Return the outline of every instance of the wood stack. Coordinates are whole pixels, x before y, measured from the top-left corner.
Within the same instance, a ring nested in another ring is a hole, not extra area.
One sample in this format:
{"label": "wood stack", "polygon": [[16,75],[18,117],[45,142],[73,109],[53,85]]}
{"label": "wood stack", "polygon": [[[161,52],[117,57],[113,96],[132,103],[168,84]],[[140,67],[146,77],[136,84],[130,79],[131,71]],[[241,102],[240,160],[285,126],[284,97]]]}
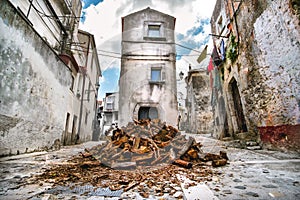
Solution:
{"label": "wood stack", "polygon": [[175,128],[164,123],[159,120],[142,120],[131,122],[125,127],[119,128],[112,131],[112,135],[109,141],[100,146],[97,146],[89,150],[89,153],[103,164],[114,169],[134,169],[138,166],[151,166],[166,163],[172,163],[188,168],[192,168],[192,162],[199,161],[209,161],[209,159],[205,160],[199,155],[203,155],[201,148],[201,144],[196,142],[194,138],[191,137],[187,138],[183,135]]}

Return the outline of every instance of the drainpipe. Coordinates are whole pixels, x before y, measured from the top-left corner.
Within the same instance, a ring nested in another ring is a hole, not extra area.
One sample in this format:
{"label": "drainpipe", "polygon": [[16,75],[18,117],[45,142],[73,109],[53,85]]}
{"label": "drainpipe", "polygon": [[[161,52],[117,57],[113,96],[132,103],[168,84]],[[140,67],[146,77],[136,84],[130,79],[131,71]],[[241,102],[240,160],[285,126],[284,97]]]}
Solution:
{"label": "drainpipe", "polygon": [[54,9],[49,0],[45,0],[45,2],[48,7],[52,13],[55,18],[55,20],[58,24],[63,32],[63,36],[61,48],[61,53],[65,53],[64,52],[66,45],[66,41],[68,37],[68,34],[64,26],[61,22]]}
{"label": "drainpipe", "polygon": [[[78,131],[77,133],[76,144],[77,142],[80,138],[80,132],[82,119],[83,107],[84,94],[85,86],[85,78],[86,72],[81,69],[81,71],[83,75],[83,79],[82,88],[81,96],[80,109],[79,118]],[[87,67],[88,62],[88,58],[90,45],[90,35],[88,35],[88,44],[87,48],[86,57],[85,67]]]}

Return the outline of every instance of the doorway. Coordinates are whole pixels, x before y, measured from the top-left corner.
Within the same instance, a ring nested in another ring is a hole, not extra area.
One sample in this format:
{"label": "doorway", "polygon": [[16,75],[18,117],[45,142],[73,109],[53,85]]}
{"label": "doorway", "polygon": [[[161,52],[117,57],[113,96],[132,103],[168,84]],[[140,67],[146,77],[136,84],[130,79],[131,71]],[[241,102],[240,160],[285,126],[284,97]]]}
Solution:
{"label": "doorway", "polygon": [[73,117],[72,131],[71,142],[72,146],[74,143],[75,145],[78,138],[76,137],[78,137],[77,132],[76,126],[77,122],[77,117],[75,114]]}
{"label": "doorway", "polygon": [[232,90],[233,106],[237,122],[238,129],[237,132],[247,132],[247,127],[245,118],[242,106],[242,104],[239,91],[238,88],[237,83],[235,79],[233,79],[230,84],[231,92]]}
{"label": "doorway", "polygon": [[65,125],[65,129],[63,137],[63,145],[67,145],[68,143],[69,136],[68,132],[69,128],[70,114],[71,113],[67,113],[66,121]]}
{"label": "doorway", "polygon": [[138,113],[138,120],[143,119],[157,119],[158,117],[158,111],[156,107],[140,107]]}

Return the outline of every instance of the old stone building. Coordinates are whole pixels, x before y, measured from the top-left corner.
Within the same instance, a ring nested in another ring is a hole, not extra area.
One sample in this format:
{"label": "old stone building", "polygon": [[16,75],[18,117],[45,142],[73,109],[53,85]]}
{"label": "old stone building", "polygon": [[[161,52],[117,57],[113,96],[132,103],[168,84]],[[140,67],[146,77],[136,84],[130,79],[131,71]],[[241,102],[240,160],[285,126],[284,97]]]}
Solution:
{"label": "old stone building", "polygon": [[177,114],[176,67],[174,32],[175,24],[175,18],[166,14],[157,11],[149,8],[128,15],[122,18],[122,51],[121,70],[119,84],[119,124],[121,127],[134,119],[149,118],[158,118],[166,122],[171,125],[177,125]]}
{"label": "old stone building", "polygon": [[189,71],[188,72],[188,76],[186,77],[187,89],[186,106],[187,110],[186,129],[187,132],[202,134],[211,133],[213,129],[213,124],[211,107],[210,100],[211,93],[209,87],[209,77],[207,74],[206,70],[202,69],[194,69]]}
{"label": "old stone building", "polygon": [[112,127],[116,127],[118,126],[119,102],[119,94],[118,92],[114,92],[112,93],[106,93],[105,97],[103,100],[104,105],[103,106],[103,117],[102,122],[103,120],[102,127],[102,134],[105,134],[106,131]]}
{"label": "old stone building", "polygon": [[265,144],[272,144],[277,147],[299,149],[300,135],[300,114],[299,110],[300,104],[300,64],[300,47],[299,6],[296,1],[277,1],[267,0],[245,1],[217,0],[211,20],[211,25],[215,47],[212,53],[213,65],[209,70],[213,78],[212,99],[215,125],[214,136],[219,138],[228,137],[260,140]]}
{"label": "old stone building", "polygon": [[[94,119],[96,107],[96,99],[98,78],[101,73],[94,40],[92,35],[83,31],[78,31],[78,18],[81,12],[81,1],[64,1],[60,2],[48,0],[42,1],[30,1],[2,0],[0,4],[0,90],[1,101],[0,112],[0,155],[15,154],[58,147],[62,144],[72,144],[92,139],[92,124]],[[85,42],[85,46],[80,46],[80,42]]]}

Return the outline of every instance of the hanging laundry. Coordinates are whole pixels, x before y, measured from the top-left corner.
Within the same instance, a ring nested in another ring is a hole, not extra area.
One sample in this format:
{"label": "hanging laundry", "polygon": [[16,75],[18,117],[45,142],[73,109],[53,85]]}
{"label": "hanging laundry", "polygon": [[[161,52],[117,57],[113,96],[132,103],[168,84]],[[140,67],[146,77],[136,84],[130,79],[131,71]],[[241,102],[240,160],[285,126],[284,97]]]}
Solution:
{"label": "hanging laundry", "polygon": [[215,65],[215,66],[219,66],[220,65],[222,61],[219,56],[216,46],[214,44],[214,48],[212,54],[213,61]]}
{"label": "hanging laundry", "polygon": [[225,44],[223,38],[221,41],[220,48],[221,60],[224,61],[225,59]]}

